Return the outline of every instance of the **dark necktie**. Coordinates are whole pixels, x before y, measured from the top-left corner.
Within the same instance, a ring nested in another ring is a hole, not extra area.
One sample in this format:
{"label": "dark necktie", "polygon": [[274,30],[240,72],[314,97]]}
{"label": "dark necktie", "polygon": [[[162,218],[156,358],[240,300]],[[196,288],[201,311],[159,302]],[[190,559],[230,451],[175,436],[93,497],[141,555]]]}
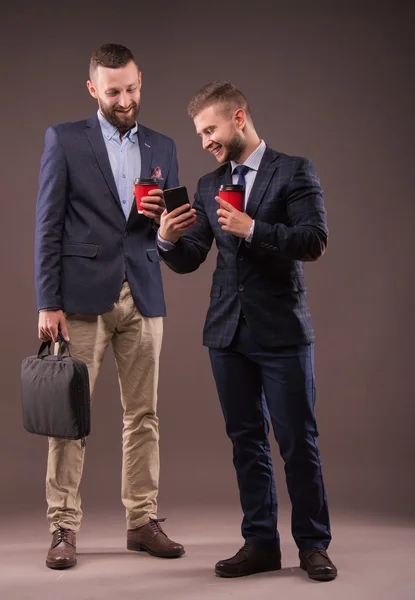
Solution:
{"label": "dark necktie", "polygon": [[245,165],[239,165],[237,166],[236,166],[233,172],[233,174],[237,174],[238,175],[238,179],[237,183],[238,185],[242,185],[245,189],[246,187],[245,176],[250,169]]}
{"label": "dark necktie", "polygon": [[247,201],[246,194],[246,185],[245,176],[250,169],[250,168],[245,165],[239,165],[234,168],[233,174],[237,173],[238,177],[237,185],[242,185],[245,191],[244,194],[244,209]]}

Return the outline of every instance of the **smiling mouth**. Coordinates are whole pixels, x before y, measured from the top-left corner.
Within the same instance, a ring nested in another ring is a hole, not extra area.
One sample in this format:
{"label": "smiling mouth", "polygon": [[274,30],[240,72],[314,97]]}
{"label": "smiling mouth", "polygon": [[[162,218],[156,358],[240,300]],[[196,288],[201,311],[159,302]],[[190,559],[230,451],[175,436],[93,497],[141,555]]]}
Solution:
{"label": "smiling mouth", "polygon": [[126,109],[116,109],[116,112],[122,114],[126,114],[130,113],[133,109],[135,107],[131,106],[130,108]]}
{"label": "smiling mouth", "polygon": [[220,152],[222,148],[222,145],[219,145],[217,146],[209,152],[211,152],[214,156],[217,156]]}

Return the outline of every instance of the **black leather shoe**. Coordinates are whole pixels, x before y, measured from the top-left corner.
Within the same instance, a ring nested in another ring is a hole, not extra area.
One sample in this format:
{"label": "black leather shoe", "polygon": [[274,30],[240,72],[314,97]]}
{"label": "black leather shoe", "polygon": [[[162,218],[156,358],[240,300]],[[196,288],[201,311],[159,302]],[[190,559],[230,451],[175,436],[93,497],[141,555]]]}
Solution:
{"label": "black leather shoe", "polygon": [[279,549],[267,549],[256,546],[245,544],[234,556],[228,559],[220,561],[215,565],[215,575],[222,577],[240,577],[262,572],[277,570],[281,569],[281,553]]}
{"label": "black leather shoe", "polygon": [[300,567],[308,573],[309,578],[319,581],[328,581],[334,579],[337,575],[337,569],[330,559],[326,551],[322,549],[314,548],[301,550],[299,551]]}

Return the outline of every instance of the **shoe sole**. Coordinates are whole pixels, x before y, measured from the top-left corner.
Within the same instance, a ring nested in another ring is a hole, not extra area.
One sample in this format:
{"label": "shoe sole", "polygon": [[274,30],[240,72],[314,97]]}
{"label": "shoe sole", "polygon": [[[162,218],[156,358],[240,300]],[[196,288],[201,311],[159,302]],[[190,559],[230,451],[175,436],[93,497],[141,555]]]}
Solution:
{"label": "shoe sole", "polygon": [[156,553],[152,551],[144,545],[133,542],[127,542],[127,550],[137,552],[146,552],[152,556],[156,557],[165,558],[179,558],[185,554],[184,550],[180,552],[171,553],[165,552],[167,553]]}
{"label": "shoe sole", "polygon": [[251,572],[249,573],[238,573],[232,574],[224,573],[220,571],[215,569],[215,575],[219,577],[226,578],[232,578],[239,577],[248,576],[260,573],[267,572],[276,571],[281,570],[281,565],[277,566],[276,566]]}
{"label": "shoe sole", "polygon": [[74,560],[76,561],[70,563],[66,562],[65,563],[53,562],[46,561],[46,566],[51,569],[60,570],[62,570],[70,568],[76,566],[78,560]]}
{"label": "shoe sole", "polygon": [[318,581],[330,581],[336,578],[337,577],[337,573],[330,574],[314,575],[310,575],[308,572],[306,567],[304,563],[300,563],[300,568],[307,572],[310,579]]}

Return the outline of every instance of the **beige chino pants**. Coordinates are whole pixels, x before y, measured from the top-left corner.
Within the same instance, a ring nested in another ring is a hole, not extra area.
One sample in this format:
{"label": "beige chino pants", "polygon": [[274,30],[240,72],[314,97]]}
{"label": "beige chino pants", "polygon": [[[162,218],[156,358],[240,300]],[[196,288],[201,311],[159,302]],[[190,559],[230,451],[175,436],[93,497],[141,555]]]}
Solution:
{"label": "beige chino pants", "polygon": [[[72,355],[83,360],[88,368],[92,397],[95,384],[106,350],[111,342],[117,367],[123,411],[122,501],[126,510],[127,528],[136,528],[157,517],[157,502],[159,475],[159,442],[158,419],[156,414],[159,361],[163,330],[163,317],[148,318],[141,315],[134,303],[128,282],[124,282],[119,298],[110,311],[100,316],[72,314],[67,315]],[[46,480],[47,516],[51,533],[59,526],[78,532],[82,516],[80,486],[83,469],[85,449],[79,440],[65,440],[50,437]]]}

